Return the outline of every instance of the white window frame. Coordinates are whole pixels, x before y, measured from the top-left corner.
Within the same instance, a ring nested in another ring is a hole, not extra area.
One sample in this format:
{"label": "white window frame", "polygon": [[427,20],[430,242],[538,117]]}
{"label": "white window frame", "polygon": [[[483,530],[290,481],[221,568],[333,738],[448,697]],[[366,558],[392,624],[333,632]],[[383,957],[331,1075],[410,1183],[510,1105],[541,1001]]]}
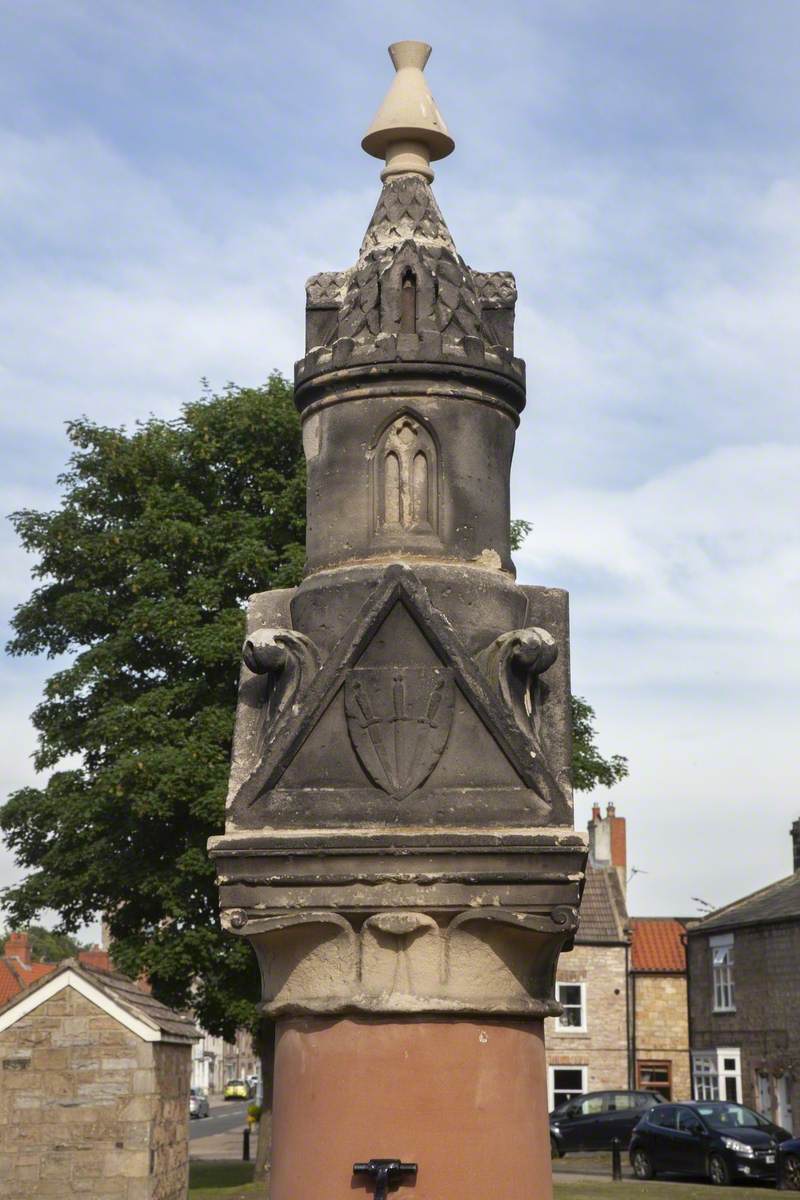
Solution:
{"label": "white window frame", "polygon": [[736,1012],[735,993],[735,967],[734,936],[732,932],[710,937],[709,942],[711,961],[712,987],[712,1012]]}
{"label": "white window frame", "polygon": [[719,1096],[719,1084],[717,1055],[715,1050],[692,1051],[692,1092],[694,1100],[717,1100]]}
{"label": "white window frame", "polygon": [[558,1064],[549,1066],[547,1079],[548,1085],[548,1099],[549,1111],[553,1110],[556,1104],[555,1099],[555,1072],[564,1070],[581,1072],[581,1095],[585,1094],[588,1089],[588,1067],[585,1065]]}
{"label": "white window frame", "polygon": [[[741,1050],[736,1047],[718,1047],[712,1050],[692,1051],[692,1092],[695,1100],[726,1100],[724,1081],[732,1078],[735,1082],[735,1101],[742,1104]],[[725,1069],[724,1059],[733,1059],[735,1066],[731,1069]],[[709,1069],[699,1071],[699,1064],[704,1061],[710,1064]]]}
{"label": "white window frame", "polygon": [[793,1122],[791,1081],[788,1073],[784,1072],[773,1076],[773,1081],[775,1100],[775,1123],[791,1131]]}
{"label": "white window frame", "polygon": [[578,982],[566,980],[556,981],[555,995],[557,1000],[561,1003],[560,991],[561,987],[576,987],[580,989],[580,1001],[581,1023],[577,1025],[563,1023],[561,1016],[556,1017],[554,1027],[556,1032],[564,1034],[582,1034],[588,1032],[587,993],[587,986],[585,982]]}

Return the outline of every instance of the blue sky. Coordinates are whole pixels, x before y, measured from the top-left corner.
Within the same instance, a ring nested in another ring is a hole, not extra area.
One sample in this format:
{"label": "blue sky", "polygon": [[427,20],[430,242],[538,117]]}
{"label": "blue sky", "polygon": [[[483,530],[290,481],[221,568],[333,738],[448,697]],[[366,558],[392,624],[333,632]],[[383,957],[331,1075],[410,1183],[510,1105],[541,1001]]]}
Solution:
{"label": "blue sky", "polygon": [[[574,688],[597,708],[602,747],[630,757],[631,776],[614,794],[629,823],[629,860],[640,869],[628,896],[633,913],[694,912],[693,895],[721,904],[790,871],[789,822],[800,813],[798,766],[800,379],[800,76],[796,70],[800,9],[795,0],[705,0],[415,3],[138,0],[18,0],[4,6],[0,67],[0,234],[6,286],[0,295],[1,509],[53,506],[66,453],[64,421],[83,412],[109,425],[169,414],[199,394],[199,381],[258,383],[276,366],[288,373],[303,344],[303,284],[309,273],[351,264],[377,196],[379,166],[360,151],[359,141],[391,79],[386,44],[408,36],[433,43],[428,80],[456,141],[455,155],[437,165],[436,194],[462,255],[478,269],[513,269],[520,289],[516,345],[528,362],[529,404],[519,433],[513,480],[514,510],[535,526],[517,561],[521,579],[571,590]],[[31,712],[48,664],[13,660],[3,666],[0,791],[31,780]],[[28,564],[4,526],[0,610],[4,622],[28,590]],[[15,876],[10,857],[0,851],[0,883]],[[577,822],[585,825],[590,801],[578,799]]]}

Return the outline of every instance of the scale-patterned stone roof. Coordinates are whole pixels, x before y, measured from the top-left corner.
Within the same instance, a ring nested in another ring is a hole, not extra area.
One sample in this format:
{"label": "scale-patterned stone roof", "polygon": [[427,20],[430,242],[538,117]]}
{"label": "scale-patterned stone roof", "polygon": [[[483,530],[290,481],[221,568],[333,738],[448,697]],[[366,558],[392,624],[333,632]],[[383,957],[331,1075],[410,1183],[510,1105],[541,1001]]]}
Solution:
{"label": "scale-patterned stone roof", "polygon": [[800,870],[794,874],[769,885],[716,911],[692,927],[690,933],[704,933],[750,925],[800,919]]}
{"label": "scale-patterned stone roof", "polygon": [[575,939],[576,944],[589,943],[625,944],[628,940],[627,932],[628,920],[625,899],[616,868],[587,866],[586,881],[580,908],[580,925]]}
{"label": "scale-patterned stone roof", "polygon": [[684,939],[686,928],[686,922],[676,918],[633,918],[630,923],[632,936],[631,965],[634,972],[673,973],[683,973],[686,969],[686,957]]}

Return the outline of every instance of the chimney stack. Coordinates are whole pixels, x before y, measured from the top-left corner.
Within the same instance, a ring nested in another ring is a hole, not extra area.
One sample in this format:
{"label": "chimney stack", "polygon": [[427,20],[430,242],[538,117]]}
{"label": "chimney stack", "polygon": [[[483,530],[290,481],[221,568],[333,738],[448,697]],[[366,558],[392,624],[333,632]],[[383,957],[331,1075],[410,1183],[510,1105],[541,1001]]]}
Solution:
{"label": "chimney stack", "polygon": [[4,949],[4,957],[9,958],[16,958],[25,966],[31,966],[31,949],[28,934],[24,932],[14,932],[9,935],[6,941]]}
{"label": "chimney stack", "polygon": [[800,870],[800,817],[793,822],[790,830],[793,844],[793,870],[796,872]]}
{"label": "chimney stack", "polygon": [[624,893],[626,889],[627,867],[626,818],[616,816],[615,806],[613,802],[608,802],[605,817],[601,817],[601,809],[599,803],[593,803],[592,816],[588,824],[589,840],[589,860],[591,865],[598,868],[613,866],[616,870]]}

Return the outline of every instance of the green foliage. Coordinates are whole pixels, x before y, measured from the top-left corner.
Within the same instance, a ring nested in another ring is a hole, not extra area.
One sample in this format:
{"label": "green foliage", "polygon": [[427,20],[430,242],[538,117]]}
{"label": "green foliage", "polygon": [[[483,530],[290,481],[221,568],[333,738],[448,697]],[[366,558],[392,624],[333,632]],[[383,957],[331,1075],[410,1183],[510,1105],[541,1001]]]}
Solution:
{"label": "green foliage", "polygon": [[28,934],[32,960],[37,962],[58,963],[67,958],[76,957],[79,951],[88,947],[69,935],[68,933],[50,930],[38,925],[30,925],[23,929],[17,930]]}
{"label": "green foliage", "polygon": [[14,923],[25,924],[44,908],[56,910],[66,932],[105,913],[114,942],[115,963],[134,976],[146,970],[156,994],[167,1003],[183,1006],[190,997],[207,1029],[227,1033],[253,1020],[259,990],[254,958],[248,944],[221,933],[213,869],[206,855],[206,839],[222,829],[246,596],[255,591],[298,583],[304,556],[305,478],[298,421],[289,384],[274,374],[263,388],[230,388],[185,406],[177,421],[149,420],[129,432],[79,419],[67,427],[74,450],[61,481],[64,496],[55,512],[20,511],[11,516],[24,547],[37,557],[35,592],[15,613],[10,653],[72,657],[50,677],[32,720],[39,733],[36,769],[54,771],[44,786],[19,789],[0,810],[0,827],[26,877],[2,897]]}
{"label": "green foliage", "polygon": [[595,742],[595,710],[581,697],[572,696],[572,709],[573,744],[572,753],[572,777],[575,790],[582,791],[590,791],[598,785],[610,787],[619,782],[628,775],[627,759],[623,756],[613,755],[606,760],[600,753]]}
{"label": "green foliage", "polygon": [[[61,658],[32,717],[39,734],[36,769],[53,772],[42,786],[19,789],[0,810],[0,827],[26,878],[3,893],[4,905],[16,927],[28,925],[46,907],[59,913],[63,935],[104,914],[110,926],[116,964],[134,977],[146,971],[159,998],[180,1008],[191,1002],[206,1029],[231,1037],[237,1027],[252,1026],[268,1059],[272,1029],[255,1020],[260,981],[249,944],[221,932],[214,872],[206,853],[207,838],[222,829],[246,597],[254,591],[297,584],[304,558],[305,478],[299,426],[289,384],[276,374],[261,388],[233,387],[186,405],[177,421],[150,420],[129,431],[77,420],[67,427],[74,450],[62,478],[62,502],[54,512],[21,511],[11,517],[24,547],[36,557],[37,588],[15,614],[10,652]],[[593,710],[575,698],[575,784],[584,790],[625,776],[624,758],[602,759],[594,744]],[[515,520],[511,540],[518,547],[532,526]],[[43,954],[64,957],[53,940]]]}
{"label": "green foliage", "polygon": [[513,553],[520,548],[533,528],[533,524],[523,519],[517,518],[510,521],[510,547]]}

